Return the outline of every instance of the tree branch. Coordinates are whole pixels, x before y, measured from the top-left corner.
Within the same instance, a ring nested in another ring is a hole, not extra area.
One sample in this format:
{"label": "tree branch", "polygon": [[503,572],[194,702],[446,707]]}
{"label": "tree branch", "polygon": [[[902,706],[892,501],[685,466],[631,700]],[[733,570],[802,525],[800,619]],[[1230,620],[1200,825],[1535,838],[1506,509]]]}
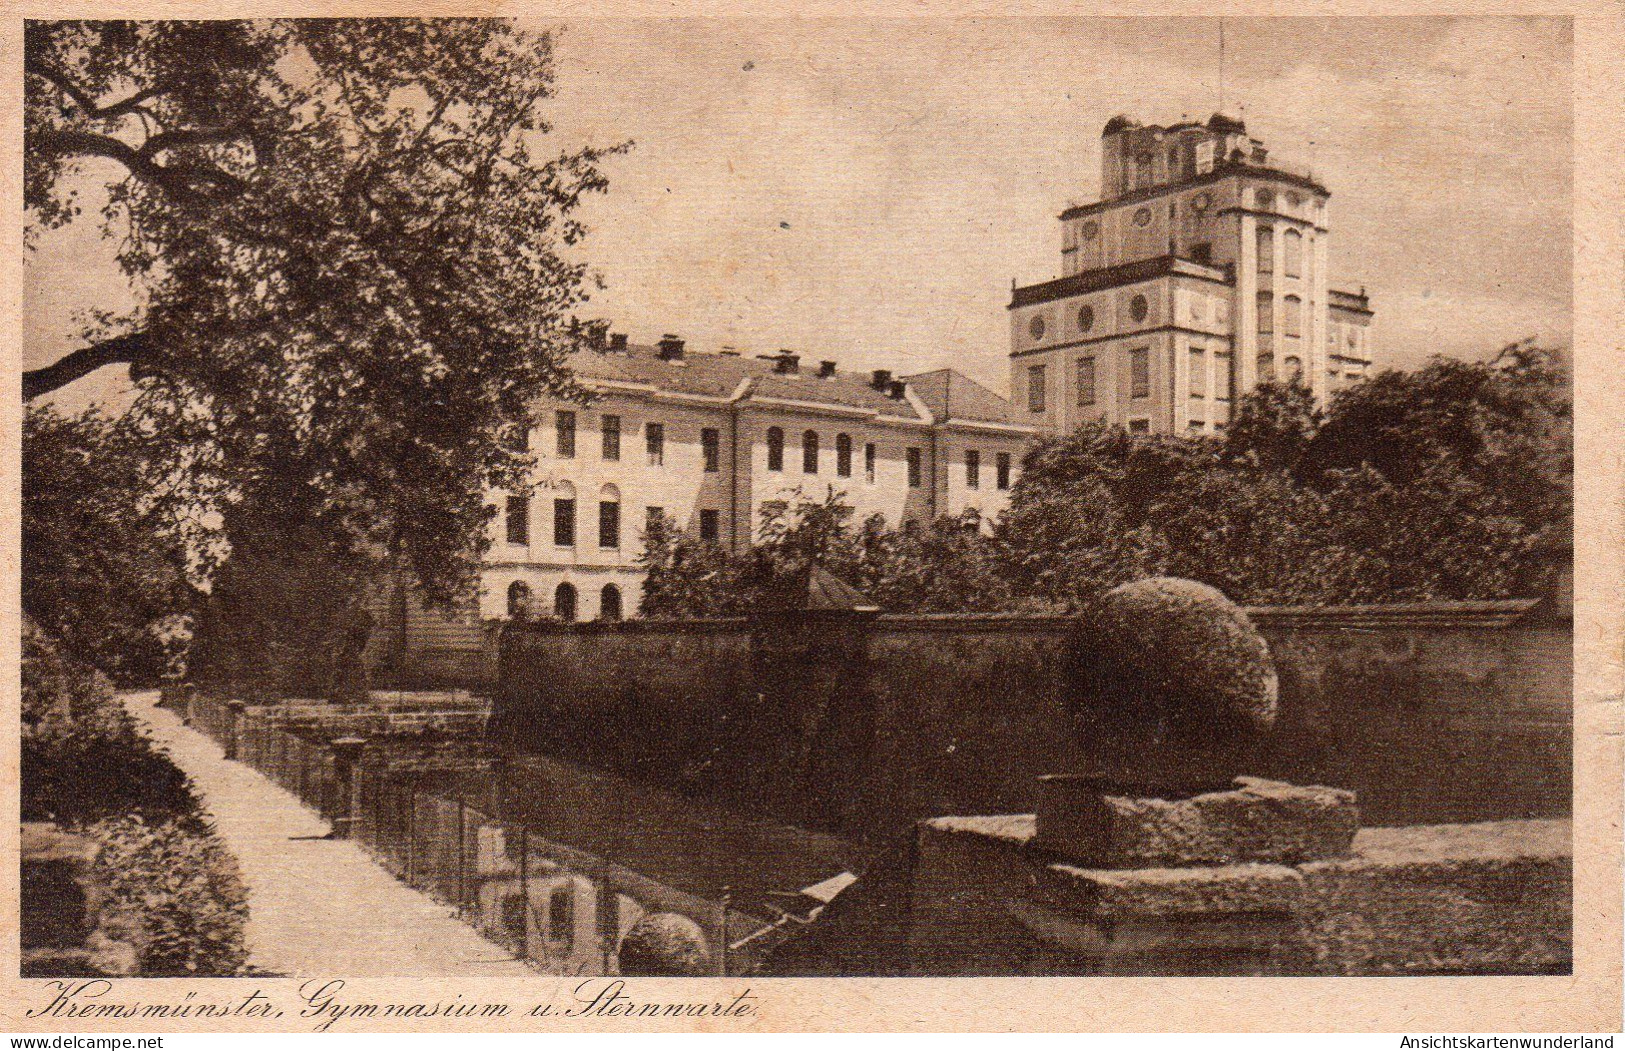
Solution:
{"label": "tree branch", "polygon": [[75,350],[47,366],[25,371],[23,377],[23,399],[27,401],[56,390],[105,366],[120,363],[138,365],[153,355],[157,344],[148,332],[142,331],[118,337]]}
{"label": "tree branch", "polygon": [[30,58],[25,65],[26,70],[46,80],[71,99],[85,114],[87,118],[96,120],[111,119],[137,111],[146,102],[164,93],[158,88],[146,88],[123,100],[105,105],[100,105],[63,73],[42,60]]}
{"label": "tree branch", "polygon": [[33,138],[34,147],[50,152],[104,157],[120,163],[133,174],[157,186],[173,196],[192,201],[207,201],[216,196],[199,190],[197,182],[213,183],[231,196],[246,190],[245,182],[236,176],[208,165],[192,164],[168,166],[157,163],[149,149],[135,149],[117,138],[73,129],[52,129],[39,132]]}

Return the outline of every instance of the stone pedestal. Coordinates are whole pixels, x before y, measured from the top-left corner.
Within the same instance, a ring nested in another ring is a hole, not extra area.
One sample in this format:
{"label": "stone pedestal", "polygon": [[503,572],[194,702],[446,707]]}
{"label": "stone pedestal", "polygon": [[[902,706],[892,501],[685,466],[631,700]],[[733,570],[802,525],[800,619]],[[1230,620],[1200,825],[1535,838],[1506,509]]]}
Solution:
{"label": "stone pedestal", "polygon": [[1068,862],[1093,870],[1228,865],[1242,863],[1289,865],[1346,857],[1359,826],[1359,813],[1353,792],[1321,786],[1303,786],[1238,776],[1229,784],[1153,786],[1122,783],[1090,775],[1055,775],[1039,778],[1036,847],[1057,853]]}

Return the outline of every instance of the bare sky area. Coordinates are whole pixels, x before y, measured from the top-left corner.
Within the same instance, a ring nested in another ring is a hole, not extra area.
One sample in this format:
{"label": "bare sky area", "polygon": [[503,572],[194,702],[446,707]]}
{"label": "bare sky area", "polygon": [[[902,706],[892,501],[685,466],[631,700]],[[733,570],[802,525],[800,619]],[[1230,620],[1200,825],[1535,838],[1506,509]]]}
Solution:
{"label": "bare sky area", "polygon": [[[636,149],[607,163],[612,189],[584,210],[593,232],[583,248],[607,284],[584,310],[643,341],[678,332],[702,351],[728,343],[751,353],[787,347],[855,369],[956,367],[1002,392],[1007,384],[1007,305],[1012,278],[1027,284],[1060,274],[1058,211],[1098,193],[1100,127],[1117,112],[1153,124],[1204,118],[1220,106],[1219,22],[1213,19],[1087,18],[875,21],[605,20],[567,23],[559,42],[559,92],[546,106],[560,148],[635,139]],[[1567,19],[1226,19],[1223,107],[1285,163],[1307,165],[1329,189],[1333,286],[1368,288],[1376,311],[1379,364],[1412,368],[1432,352],[1477,358],[1526,335],[1567,344],[1571,325],[1571,33]],[[73,347],[72,309],[127,302],[91,222],[45,237],[28,263],[27,363],[40,364]],[[107,370],[62,392],[74,405],[118,390],[122,370]]]}

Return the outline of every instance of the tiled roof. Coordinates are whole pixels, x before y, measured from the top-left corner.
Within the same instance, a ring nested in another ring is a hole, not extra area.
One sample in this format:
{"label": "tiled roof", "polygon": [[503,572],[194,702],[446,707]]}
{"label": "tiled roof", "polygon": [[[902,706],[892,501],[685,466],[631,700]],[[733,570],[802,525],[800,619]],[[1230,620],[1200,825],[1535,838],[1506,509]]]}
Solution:
{"label": "tiled roof", "polygon": [[[818,375],[818,361],[803,358],[796,372],[778,372],[774,361],[740,355],[686,350],[680,360],[663,360],[656,345],[628,344],[623,350],[578,352],[570,357],[570,367],[583,382],[604,381],[643,385],[665,392],[720,398],[733,397],[743,380],[749,382],[746,398],[777,399],[858,409],[895,417],[925,421],[909,398],[894,398],[872,384],[872,374],[838,370],[828,378]],[[1010,414],[998,396],[948,369],[904,379],[919,396],[948,382],[935,377],[952,376],[954,418],[1007,422]]]}
{"label": "tiled roof", "polygon": [[930,372],[902,377],[939,422],[947,419],[1008,424],[1023,423],[1014,414],[1008,401],[967,377],[950,369],[941,369]]}

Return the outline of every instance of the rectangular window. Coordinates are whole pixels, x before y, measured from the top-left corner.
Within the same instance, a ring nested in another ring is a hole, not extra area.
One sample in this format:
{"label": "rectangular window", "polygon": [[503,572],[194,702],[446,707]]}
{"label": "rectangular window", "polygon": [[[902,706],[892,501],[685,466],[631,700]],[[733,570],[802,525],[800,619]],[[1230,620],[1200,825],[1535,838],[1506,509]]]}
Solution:
{"label": "rectangular window", "polygon": [[663,424],[650,422],[645,427],[647,461],[650,466],[662,466],[664,461],[664,431]]}
{"label": "rectangular window", "polygon": [[1010,453],[1001,452],[996,455],[996,487],[1000,490],[1006,490],[1010,489],[1011,461]]}
{"label": "rectangular window", "polygon": [[1288,338],[1297,338],[1301,337],[1302,315],[1302,300],[1298,297],[1289,295],[1284,299],[1283,308],[1284,335]]}
{"label": "rectangular window", "polygon": [[979,489],[980,459],[978,450],[970,449],[965,452],[966,485],[968,489]]}
{"label": "rectangular window", "polygon": [[876,479],[876,445],[872,443],[866,443],[864,448],[865,478],[866,482],[873,484]]}
{"label": "rectangular window", "polygon": [[601,424],[602,436],[602,456],[605,461],[619,461],[621,453],[621,418],[617,415],[603,415]]}
{"label": "rectangular window", "polygon": [[560,546],[574,546],[576,541],[576,501],[572,498],[559,498],[554,500],[554,544]]}
{"label": "rectangular window", "polygon": [[573,458],[575,454],[576,416],[575,412],[568,410],[558,410],[556,414],[556,455],[561,458]]}
{"label": "rectangular window", "polygon": [[1131,349],[1129,357],[1130,375],[1130,394],[1132,398],[1142,398],[1149,397],[1150,391],[1149,360],[1149,348],[1143,347]]}
{"label": "rectangular window", "polygon": [[1257,332],[1262,335],[1267,334],[1272,334],[1274,330],[1273,305],[1273,295],[1269,292],[1259,292],[1256,299],[1257,305]]}
{"label": "rectangular window", "polygon": [[1189,392],[1192,397],[1205,397],[1207,390],[1206,357],[1204,348],[1192,347],[1189,351],[1188,359],[1189,377]]}
{"label": "rectangular window", "polygon": [[1096,401],[1096,362],[1093,356],[1077,359],[1077,404],[1081,407],[1089,407],[1094,405]]}
{"label": "rectangular window", "polygon": [[511,495],[507,497],[506,512],[506,539],[509,544],[524,545],[529,544],[529,498],[521,495]]}
{"label": "rectangular window", "polygon": [[713,509],[702,509],[699,513],[699,532],[702,540],[714,542],[720,539],[720,512]]}
{"label": "rectangular window", "polygon": [[1205,174],[1213,170],[1215,154],[1215,145],[1212,140],[1197,142],[1195,153],[1196,170],[1198,174]]}
{"label": "rectangular window", "polygon": [[1130,433],[1137,434],[1149,434],[1149,419],[1134,419],[1129,422],[1128,429]]}
{"label": "rectangular window", "polygon": [[704,471],[708,473],[717,473],[720,469],[720,440],[719,431],[714,428],[702,428],[701,433],[701,440],[704,465]]}
{"label": "rectangular window", "polygon": [[1200,242],[1190,246],[1188,250],[1190,259],[1200,264],[1211,265],[1212,261],[1212,242]]}
{"label": "rectangular window", "polygon": [[1220,400],[1227,400],[1231,398],[1234,385],[1233,358],[1230,353],[1215,354],[1215,373],[1214,396]]}
{"label": "rectangular window", "polygon": [[1257,272],[1262,273],[1273,273],[1274,255],[1274,240],[1272,228],[1265,226],[1260,226],[1256,233],[1257,259]]}
{"label": "rectangular window", "polygon": [[1046,368],[1043,364],[1029,367],[1028,372],[1028,397],[1029,411],[1033,413],[1042,413],[1046,411],[1046,392],[1045,388]]}
{"label": "rectangular window", "polygon": [[599,507],[599,547],[607,549],[617,549],[620,545],[620,505],[618,501],[601,501]]}
{"label": "rectangular window", "polygon": [[907,483],[909,488],[919,488],[922,484],[922,457],[921,450],[916,447],[909,447],[906,451],[907,475]]}

